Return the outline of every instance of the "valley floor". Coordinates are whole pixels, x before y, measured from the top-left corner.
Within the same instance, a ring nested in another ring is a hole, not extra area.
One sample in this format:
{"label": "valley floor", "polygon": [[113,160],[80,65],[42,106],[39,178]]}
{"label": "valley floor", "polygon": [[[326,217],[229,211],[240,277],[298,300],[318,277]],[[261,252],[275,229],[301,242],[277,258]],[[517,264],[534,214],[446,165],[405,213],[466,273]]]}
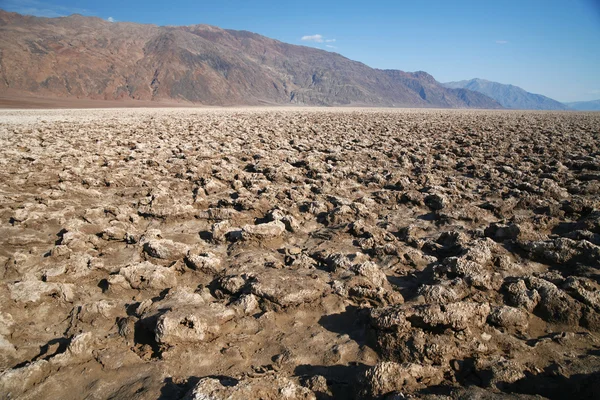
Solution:
{"label": "valley floor", "polygon": [[379,398],[396,394],[426,398],[599,398],[600,366],[600,114],[564,112],[358,109],[235,109],[157,108],[85,110],[0,110],[0,393],[2,398],[123,399],[315,399]]}

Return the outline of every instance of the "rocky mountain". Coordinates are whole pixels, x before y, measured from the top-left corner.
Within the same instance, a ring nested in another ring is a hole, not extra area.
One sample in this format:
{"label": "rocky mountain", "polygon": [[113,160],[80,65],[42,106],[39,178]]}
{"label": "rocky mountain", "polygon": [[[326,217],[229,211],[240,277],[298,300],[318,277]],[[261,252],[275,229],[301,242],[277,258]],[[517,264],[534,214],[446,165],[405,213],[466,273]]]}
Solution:
{"label": "rocky mountain", "polygon": [[425,72],[413,73],[375,69],[337,54],[307,47],[288,44],[246,31],[227,30],[205,25],[183,26],[160,26],[129,23],[113,23],[97,18],[78,15],[58,18],[41,18],[0,11],[0,96],[29,96],[109,100],[133,100],[193,103],[211,105],[237,105],[281,104],[304,105],[366,105],[416,107],[481,108],[501,108],[500,104],[487,96],[470,90],[446,88]]}
{"label": "rocky mountain", "polygon": [[590,101],[585,101],[575,102],[565,103],[565,105],[572,109],[580,111],[600,111],[600,99],[596,100]]}
{"label": "rocky mountain", "polygon": [[568,110],[569,108],[563,104],[557,101],[542,95],[530,93],[519,87],[508,84],[503,84],[482,79],[472,79],[460,81],[444,83],[443,85],[449,88],[460,88],[478,92],[486,95],[498,101],[503,107],[513,109],[551,110]]}

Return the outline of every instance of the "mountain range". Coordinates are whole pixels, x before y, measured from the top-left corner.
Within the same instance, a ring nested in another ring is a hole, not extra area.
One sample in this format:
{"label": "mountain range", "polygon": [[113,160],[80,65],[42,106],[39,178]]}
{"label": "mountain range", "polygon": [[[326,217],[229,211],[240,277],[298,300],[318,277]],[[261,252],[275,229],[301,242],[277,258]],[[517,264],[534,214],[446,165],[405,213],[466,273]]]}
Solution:
{"label": "mountain range", "polygon": [[574,110],[583,111],[600,111],[600,99],[596,100],[590,101],[585,101],[575,102],[565,103],[568,107]]}
{"label": "mountain range", "polygon": [[466,89],[445,87],[427,73],[374,69],[335,53],[308,47],[288,44],[246,31],[226,30],[206,25],[180,26],[160,26],[121,22],[113,23],[99,18],[77,15],[55,18],[39,18],[0,10],[0,96],[30,96],[47,98],[113,100],[135,100],[213,105],[311,105],[326,106],[341,105],[464,108],[503,108],[500,104],[486,95]]}
{"label": "mountain range", "polygon": [[472,79],[462,81],[443,83],[445,87],[456,89],[456,88],[467,89],[484,94],[498,101],[503,107],[511,109],[551,110],[569,110],[568,106],[545,96],[528,92],[521,88],[510,84],[503,84],[482,79]]}

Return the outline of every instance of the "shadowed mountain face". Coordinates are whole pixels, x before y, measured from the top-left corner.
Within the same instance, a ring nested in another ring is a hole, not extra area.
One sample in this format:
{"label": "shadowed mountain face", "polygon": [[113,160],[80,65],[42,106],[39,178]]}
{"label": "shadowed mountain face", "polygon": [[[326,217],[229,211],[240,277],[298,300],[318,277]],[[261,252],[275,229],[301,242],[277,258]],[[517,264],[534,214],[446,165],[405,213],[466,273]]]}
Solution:
{"label": "shadowed mountain face", "polygon": [[566,103],[565,104],[572,109],[580,111],[600,111],[600,99],[596,100],[590,101],[585,101]]}
{"label": "shadowed mountain face", "polygon": [[519,87],[480,79],[473,79],[461,81],[444,83],[443,85],[449,88],[457,88],[466,89],[484,94],[498,101],[503,107],[513,109],[550,110],[568,110],[569,108],[563,104],[557,101],[542,95],[530,93]]}
{"label": "shadowed mountain face", "polygon": [[410,73],[399,71],[373,69],[361,63],[350,60],[338,54],[302,46],[290,45],[249,32],[228,30],[202,25],[179,27],[162,27],[129,23],[111,23],[98,18],[76,15],[60,18],[39,18],[0,11],[0,96],[23,95],[49,97],[112,100],[180,101],[211,105],[238,105],[279,104],[308,105],[362,105],[465,108],[501,108],[500,104],[485,95],[467,90],[445,88],[426,72]]}

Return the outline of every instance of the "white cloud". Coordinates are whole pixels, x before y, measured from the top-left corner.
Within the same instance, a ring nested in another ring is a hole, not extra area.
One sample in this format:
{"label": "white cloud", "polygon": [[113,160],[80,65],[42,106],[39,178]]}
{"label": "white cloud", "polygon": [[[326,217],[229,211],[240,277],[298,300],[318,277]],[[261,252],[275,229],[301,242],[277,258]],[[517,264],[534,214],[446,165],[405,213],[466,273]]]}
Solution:
{"label": "white cloud", "polygon": [[307,35],[302,37],[301,40],[304,41],[320,43],[322,43],[324,40],[323,36],[319,34],[314,34],[316,35]]}
{"label": "white cloud", "polygon": [[111,16],[112,17],[109,17],[108,16],[107,21],[113,23],[117,21]]}
{"label": "white cloud", "polygon": [[496,43],[498,44],[505,45],[503,44],[508,44],[509,42],[505,40],[496,40]]}
{"label": "white cloud", "polygon": [[[316,34],[312,35],[306,35],[301,38],[301,40],[305,42],[320,43],[335,43],[337,39],[328,39],[323,36],[323,35],[319,34]],[[338,48],[334,46],[329,44],[325,44],[325,47],[333,49]]]}

